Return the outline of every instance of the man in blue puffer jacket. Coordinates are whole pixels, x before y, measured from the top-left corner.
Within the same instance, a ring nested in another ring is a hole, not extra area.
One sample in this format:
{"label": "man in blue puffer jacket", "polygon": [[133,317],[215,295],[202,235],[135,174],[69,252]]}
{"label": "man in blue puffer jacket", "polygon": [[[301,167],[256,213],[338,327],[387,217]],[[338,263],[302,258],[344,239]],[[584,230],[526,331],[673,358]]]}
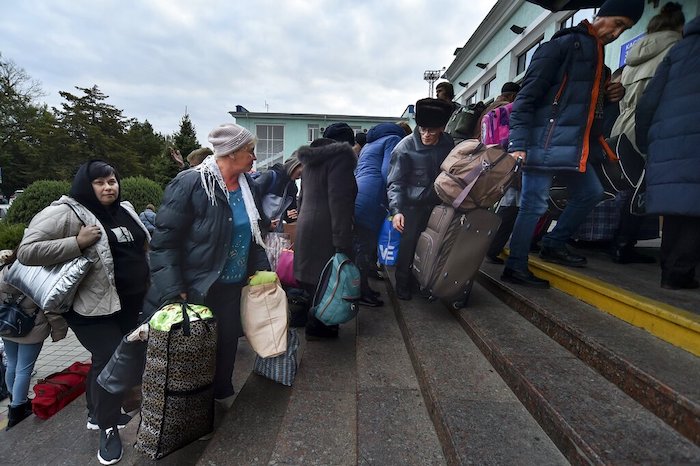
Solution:
{"label": "man in blue puffer jacket", "polygon": [[369,287],[368,278],[374,251],[377,247],[377,239],[382,223],[388,212],[388,203],[386,191],[386,187],[392,151],[396,146],[406,135],[405,129],[394,123],[382,123],[371,128],[367,134],[367,143],[362,149],[355,173],[358,190],[355,202],[355,234],[356,262],[361,274],[362,299],[359,304],[374,307],[383,305],[376,292]]}
{"label": "man in blue puffer jacket", "polygon": [[700,287],[695,272],[700,260],[700,171],[700,91],[698,84],[700,77],[700,16],[685,25],[683,39],[670,50],[657,70],[637,106],[636,115],[636,140],[641,151],[648,153],[646,181],[646,213],[664,215],[661,249],[661,287],[669,289],[692,289]]}
{"label": "man in blue puffer jacket", "polygon": [[567,241],[585,219],[588,213],[602,198],[603,190],[591,163],[603,156],[615,157],[602,136],[604,100],[619,101],[624,95],[624,90],[619,83],[609,83],[604,62],[604,45],[612,42],[641,18],[644,8],[644,0],[607,0],[601,7],[592,24],[585,20],[575,27],[561,30],[535,52],[510,116],[510,136],[509,151],[512,156],[523,161],[521,205],[510,243],[510,254],[501,278],[505,281],[530,287],[547,288],[550,283],[534,276],[528,269],[528,255],[531,239],[538,220],[546,212],[548,195],[554,175],[566,184],[569,194],[568,203],[555,228],[543,238],[540,256],[545,260],[569,266],[585,266],[586,259],[569,251],[566,246]]}

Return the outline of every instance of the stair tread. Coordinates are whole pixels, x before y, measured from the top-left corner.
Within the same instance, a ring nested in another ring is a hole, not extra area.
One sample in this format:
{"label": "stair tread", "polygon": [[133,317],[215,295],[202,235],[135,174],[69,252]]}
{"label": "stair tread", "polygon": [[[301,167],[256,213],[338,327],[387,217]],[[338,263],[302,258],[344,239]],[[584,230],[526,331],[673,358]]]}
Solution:
{"label": "stair tread", "polygon": [[[661,272],[657,256],[657,263],[647,264],[615,264],[604,251],[588,249],[578,249],[577,251],[586,256],[588,262],[586,267],[575,270],[580,273],[657,301],[663,302],[694,314],[700,317],[700,294],[695,290],[668,290],[660,287]],[[650,256],[658,255],[654,249],[643,252]]]}
{"label": "stair tread", "polygon": [[361,308],[357,321],[357,412],[358,434],[358,464],[446,465],[446,460],[438,436],[429,414],[400,329],[388,297],[384,288],[382,298],[386,304],[379,308]]}
{"label": "stair tread", "polygon": [[417,297],[410,301],[400,301],[397,312],[420,379],[443,442],[449,446],[453,460],[452,464],[569,464],[564,457],[465,333],[453,316],[439,302],[431,303]]}
{"label": "stair tread", "polygon": [[538,418],[566,455],[579,455],[595,462],[613,463],[632,462],[672,463],[688,461],[700,461],[700,449],[592,369],[480,286],[476,285],[470,299],[469,307],[457,313],[470,335],[477,340],[491,361],[511,386],[517,386],[518,397],[530,410],[538,413]]}
{"label": "stair tread", "polygon": [[[511,293],[516,293],[533,303],[562,326],[588,341],[601,346],[618,357],[636,366],[649,375],[655,378],[675,392],[687,398],[700,407],[700,384],[697,377],[688,377],[688,374],[700,374],[700,359],[684,350],[656,337],[649,333],[562,292],[555,290],[544,291],[523,287],[511,287],[506,284]],[[484,264],[481,269],[495,281],[500,274],[501,269]]]}

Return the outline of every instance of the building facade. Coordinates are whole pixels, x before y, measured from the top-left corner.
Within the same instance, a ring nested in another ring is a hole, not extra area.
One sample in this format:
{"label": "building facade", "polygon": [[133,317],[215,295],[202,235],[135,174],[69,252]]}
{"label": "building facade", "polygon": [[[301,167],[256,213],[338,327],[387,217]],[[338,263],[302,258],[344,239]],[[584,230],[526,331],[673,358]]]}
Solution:
{"label": "building facade", "polygon": [[[525,0],[499,0],[469,39],[464,46],[455,50],[453,61],[442,76],[454,84],[456,101],[463,104],[481,101],[488,102],[498,96],[502,85],[509,81],[518,82],[522,80],[534,52],[540,43],[548,40],[560,29],[576,25],[583,19],[591,20],[598,9],[552,12]],[[625,53],[634,42],[643,36],[649,19],[658,13],[665,2],[651,0],[646,3],[644,15],[634,27],[624,33],[614,42],[606,46],[606,64],[614,71],[624,63]],[[700,14],[700,0],[677,0],[682,5],[687,22]]]}
{"label": "building facade", "polygon": [[325,128],[331,124],[339,122],[345,122],[354,129],[356,133],[366,132],[372,127],[380,123],[400,121],[402,117],[383,117],[340,115],[250,112],[241,106],[237,106],[235,111],[228,112],[234,117],[236,123],[244,127],[257,136],[258,140],[256,147],[256,170],[262,170],[268,168],[276,163],[282,162],[301,146],[307,145],[315,139],[321,137]]}

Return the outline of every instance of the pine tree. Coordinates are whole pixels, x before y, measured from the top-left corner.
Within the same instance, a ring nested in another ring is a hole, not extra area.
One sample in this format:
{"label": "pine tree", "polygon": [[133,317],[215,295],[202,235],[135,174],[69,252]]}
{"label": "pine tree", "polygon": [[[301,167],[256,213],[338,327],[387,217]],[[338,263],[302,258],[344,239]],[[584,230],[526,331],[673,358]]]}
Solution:
{"label": "pine tree", "polygon": [[179,150],[183,157],[185,157],[192,151],[201,147],[197,139],[195,127],[191,121],[189,116],[187,113],[181,118],[179,131],[173,135],[175,149]]}

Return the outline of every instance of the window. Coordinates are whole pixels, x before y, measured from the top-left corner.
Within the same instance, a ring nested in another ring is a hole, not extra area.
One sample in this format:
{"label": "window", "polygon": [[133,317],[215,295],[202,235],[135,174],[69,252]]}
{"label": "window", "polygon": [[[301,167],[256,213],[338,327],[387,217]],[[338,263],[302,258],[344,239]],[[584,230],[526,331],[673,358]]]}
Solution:
{"label": "window", "polygon": [[492,85],[495,80],[495,76],[492,78],[483,85],[483,100],[489,99],[487,98],[490,97],[492,89]]}
{"label": "window", "polygon": [[517,61],[516,76],[519,75],[525,71],[529,65],[536,50],[542,42],[541,38],[540,40],[518,56]]}
{"label": "window", "polygon": [[258,139],[256,147],[256,156],[258,160],[257,166],[260,168],[267,168],[283,158],[284,144],[284,125],[256,125],[256,135]]}
{"label": "window", "polygon": [[311,142],[321,137],[321,133],[320,128],[318,124],[309,124],[308,127],[308,142]]}
{"label": "window", "polygon": [[350,125],[355,135],[356,134],[362,132],[362,127],[360,126],[354,125]]}
{"label": "window", "polygon": [[573,27],[579,24],[582,20],[586,19],[590,21],[598,12],[599,8],[591,8],[579,10],[566,19],[560,23],[560,29],[566,28]]}
{"label": "window", "polygon": [[477,95],[475,91],[470,97],[469,96],[465,102],[465,106],[466,105],[472,104],[477,102]]}

